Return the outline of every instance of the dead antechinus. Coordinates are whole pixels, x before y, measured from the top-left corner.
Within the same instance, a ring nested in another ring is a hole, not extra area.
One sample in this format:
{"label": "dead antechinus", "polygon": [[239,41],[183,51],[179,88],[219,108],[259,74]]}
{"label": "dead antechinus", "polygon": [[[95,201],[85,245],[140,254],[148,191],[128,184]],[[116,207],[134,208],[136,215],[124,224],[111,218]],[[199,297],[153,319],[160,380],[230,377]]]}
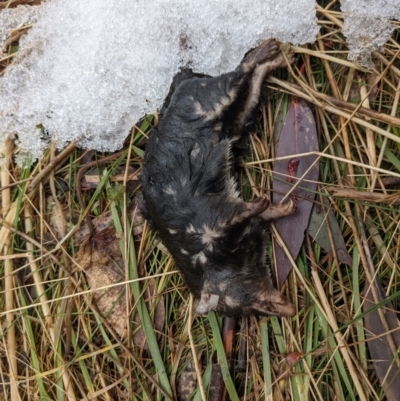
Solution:
{"label": "dead antechinus", "polygon": [[217,77],[201,77],[187,70],[183,71],[176,76],[171,89],[172,93],[163,108],[158,126],[148,141],[142,169],[143,198],[141,202],[142,212],[172,255],[190,290],[199,301],[196,310],[201,315],[213,310],[228,316],[253,315],[269,315],[292,316],[295,312],[293,305],[285,299],[272,283],[270,269],[266,264],[267,225],[269,220],[291,214],[295,209],[294,203],[271,205],[266,196],[251,202],[246,202],[240,197],[237,186],[237,170],[234,160],[241,155],[249,136],[246,126],[260,100],[261,88],[268,74],[275,69],[287,66],[286,60],[293,61],[289,53],[285,58],[277,41],[269,39],[248,54],[234,71]]}

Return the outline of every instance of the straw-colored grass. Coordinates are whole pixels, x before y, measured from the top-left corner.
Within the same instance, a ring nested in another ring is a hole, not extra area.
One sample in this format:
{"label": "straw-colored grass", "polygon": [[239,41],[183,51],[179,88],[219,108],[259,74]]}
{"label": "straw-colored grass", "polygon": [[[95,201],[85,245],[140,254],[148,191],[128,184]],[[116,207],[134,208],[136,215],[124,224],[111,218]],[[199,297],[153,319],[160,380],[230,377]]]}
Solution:
{"label": "straw-colored grass", "polygon": [[[299,61],[287,71],[268,79],[268,102],[259,114],[258,131],[251,137],[248,162],[241,178],[243,196],[248,199],[270,191],[274,154],[274,132],[279,127],[292,95],[308,100],[316,119],[320,140],[320,177],[315,202],[320,203],[325,196],[339,223],[353,265],[348,268],[307,237],[283,290],[299,311],[294,318],[248,318],[238,321],[231,361],[223,345],[222,318],[213,313],[203,318],[193,313],[193,302],[169,254],[148,226],[139,219],[135,199],[140,190],[137,180],[146,139],[157,119],[156,113],[134,127],[123,151],[115,157],[102,161],[108,155],[96,154],[89,155],[72,144],[59,154],[50,148],[42,160],[29,168],[21,169],[14,164],[13,155],[19,150],[7,140],[1,175],[1,212],[0,247],[1,253],[0,400],[150,400],[175,399],[185,378],[195,400],[210,399],[210,384],[221,376],[231,400],[380,400],[385,398],[368,351],[363,311],[365,280],[377,280],[395,309],[400,310],[399,228],[400,214],[400,118],[398,106],[400,91],[400,48],[398,32],[385,48],[385,53],[375,54],[376,66],[371,72],[347,60],[348,47],[341,33],[342,22],[337,2],[333,1],[325,8],[318,6],[321,33],[313,45],[295,48]],[[108,221],[108,230],[85,245],[76,236],[87,226],[86,215],[101,222]],[[97,258],[108,263],[105,271],[115,271],[116,282],[108,282],[105,272],[88,273],[96,263],[90,252],[99,248]],[[78,177],[95,183],[91,190],[82,190]],[[0,66],[4,70],[13,59],[7,56]],[[87,171],[81,168],[94,160],[99,162]],[[99,302],[100,293],[106,298],[107,311]],[[392,341],[395,364],[399,365],[399,357]],[[270,260],[274,260],[273,248],[269,246]],[[95,287],[92,280],[97,278],[101,283]],[[291,358],[300,359],[292,367]],[[2,7],[14,2],[0,2]],[[279,236],[272,226],[272,235]]]}

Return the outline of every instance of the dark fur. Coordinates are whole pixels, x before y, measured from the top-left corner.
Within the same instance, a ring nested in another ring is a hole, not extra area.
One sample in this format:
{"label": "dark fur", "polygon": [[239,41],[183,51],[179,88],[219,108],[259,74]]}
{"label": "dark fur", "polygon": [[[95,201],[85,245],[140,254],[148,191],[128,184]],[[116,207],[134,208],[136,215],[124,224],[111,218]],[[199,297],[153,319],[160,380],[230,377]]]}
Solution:
{"label": "dark fur", "polygon": [[293,205],[284,205],[275,208],[277,214],[268,211],[269,201],[265,198],[246,203],[239,196],[233,162],[241,152],[248,138],[245,126],[259,100],[260,87],[270,70],[287,65],[277,42],[270,40],[265,42],[246,57],[235,71],[214,78],[197,76],[189,71],[182,72],[175,78],[171,93],[163,107],[158,127],[149,139],[144,160],[142,177],[143,193],[142,211],[171,253],[187,284],[195,297],[201,299],[196,310],[201,314],[213,309],[223,314],[233,316],[254,314],[269,315],[293,315],[294,309],[272,285],[269,270],[265,263],[266,220],[293,212]]}

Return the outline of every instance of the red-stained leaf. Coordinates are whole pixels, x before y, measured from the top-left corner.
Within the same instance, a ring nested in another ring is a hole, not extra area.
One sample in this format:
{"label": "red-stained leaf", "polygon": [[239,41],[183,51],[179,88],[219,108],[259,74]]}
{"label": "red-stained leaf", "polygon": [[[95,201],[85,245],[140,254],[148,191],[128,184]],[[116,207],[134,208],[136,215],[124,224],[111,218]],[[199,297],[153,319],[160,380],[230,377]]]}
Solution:
{"label": "red-stained leaf", "polygon": [[[304,238],[304,234],[308,224],[315,194],[319,172],[319,166],[316,155],[297,156],[304,153],[318,151],[319,147],[315,121],[311,111],[304,101],[293,98],[279,137],[276,153],[277,159],[286,156],[292,157],[282,160],[277,160],[274,165],[273,180],[273,204],[281,203],[280,202],[304,174],[309,170],[290,196],[297,204],[297,210],[293,215],[285,217],[275,222],[275,226],[286,245],[292,257],[296,259]],[[278,276],[278,284],[282,285],[292,267],[282,248],[274,240],[274,245]]]}
{"label": "red-stained leaf", "polygon": [[[400,394],[400,371],[398,364],[400,359],[398,351],[400,348],[400,328],[396,313],[393,308],[392,304],[388,302],[381,308],[390,331],[388,332],[385,328],[380,317],[371,291],[369,282],[366,280],[365,293],[365,301],[363,306],[363,310],[366,314],[364,321],[368,346],[375,369],[376,373],[385,392],[387,401],[395,401],[399,400]],[[395,355],[389,344],[389,335],[392,338],[396,352]],[[381,289],[378,285],[377,288],[382,295]],[[383,301],[383,295],[379,296]]]}
{"label": "red-stained leaf", "polygon": [[347,250],[345,244],[338,222],[333,212],[330,208],[328,200],[322,196],[323,202],[322,206],[316,203],[313,208],[309,224],[307,231],[313,238],[325,251],[331,255],[333,255],[333,251],[328,229],[328,225],[331,233],[334,247],[339,261],[352,267],[352,259]]}

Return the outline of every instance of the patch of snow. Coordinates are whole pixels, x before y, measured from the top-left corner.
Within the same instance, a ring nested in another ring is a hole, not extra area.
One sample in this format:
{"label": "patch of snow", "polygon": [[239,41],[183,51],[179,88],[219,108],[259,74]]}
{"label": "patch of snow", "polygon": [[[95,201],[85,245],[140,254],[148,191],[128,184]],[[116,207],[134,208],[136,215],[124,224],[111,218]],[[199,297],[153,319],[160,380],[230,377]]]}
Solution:
{"label": "patch of snow", "polygon": [[[182,0],[68,0],[50,0],[35,8],[37,22],[20,41],[20,50],[0,81],[0,139],[15,137],[19,146],[18,163],[27,164],[41,157],[51,139],[61,148],[74,139],[78,139],[80,147],[112,152],[121,147],[131,128],[141,117],[161,107],[173,77],[181,67],[189,66],[198,72],[215,75],[234,69],[248,50],[270,37],[296,44],[314,42],[318,30],[314,0],[299,0],[291,3],[278,0],[211,0],[203,2],[190,2]],[[1,37],[5,40],[5,32],[31,20],[17,17],[7,10],[1,10],[0,17]]]}
{"label": "patch of snow", "polygon": [[350,51],[348,59],[356,62],[368,68],[373,68],[374,64],[371,58],[371,51],[380,51],[382,47],[390,38],[395,28],[393,24],[390,23],[389,19],[400,19],[400,0],[341,0],[341,9],[344,15],[343,33],[346,37]]}
{"label": "patch of snow", "polygon": [[37,21],[38,7],[25,6],[21,5],[15,8],[3,9],[0,13],[0,55],[1,57],[2,49],[8,37],[9,37],[11,31],[15,30],[24,26],[32,24]]}

